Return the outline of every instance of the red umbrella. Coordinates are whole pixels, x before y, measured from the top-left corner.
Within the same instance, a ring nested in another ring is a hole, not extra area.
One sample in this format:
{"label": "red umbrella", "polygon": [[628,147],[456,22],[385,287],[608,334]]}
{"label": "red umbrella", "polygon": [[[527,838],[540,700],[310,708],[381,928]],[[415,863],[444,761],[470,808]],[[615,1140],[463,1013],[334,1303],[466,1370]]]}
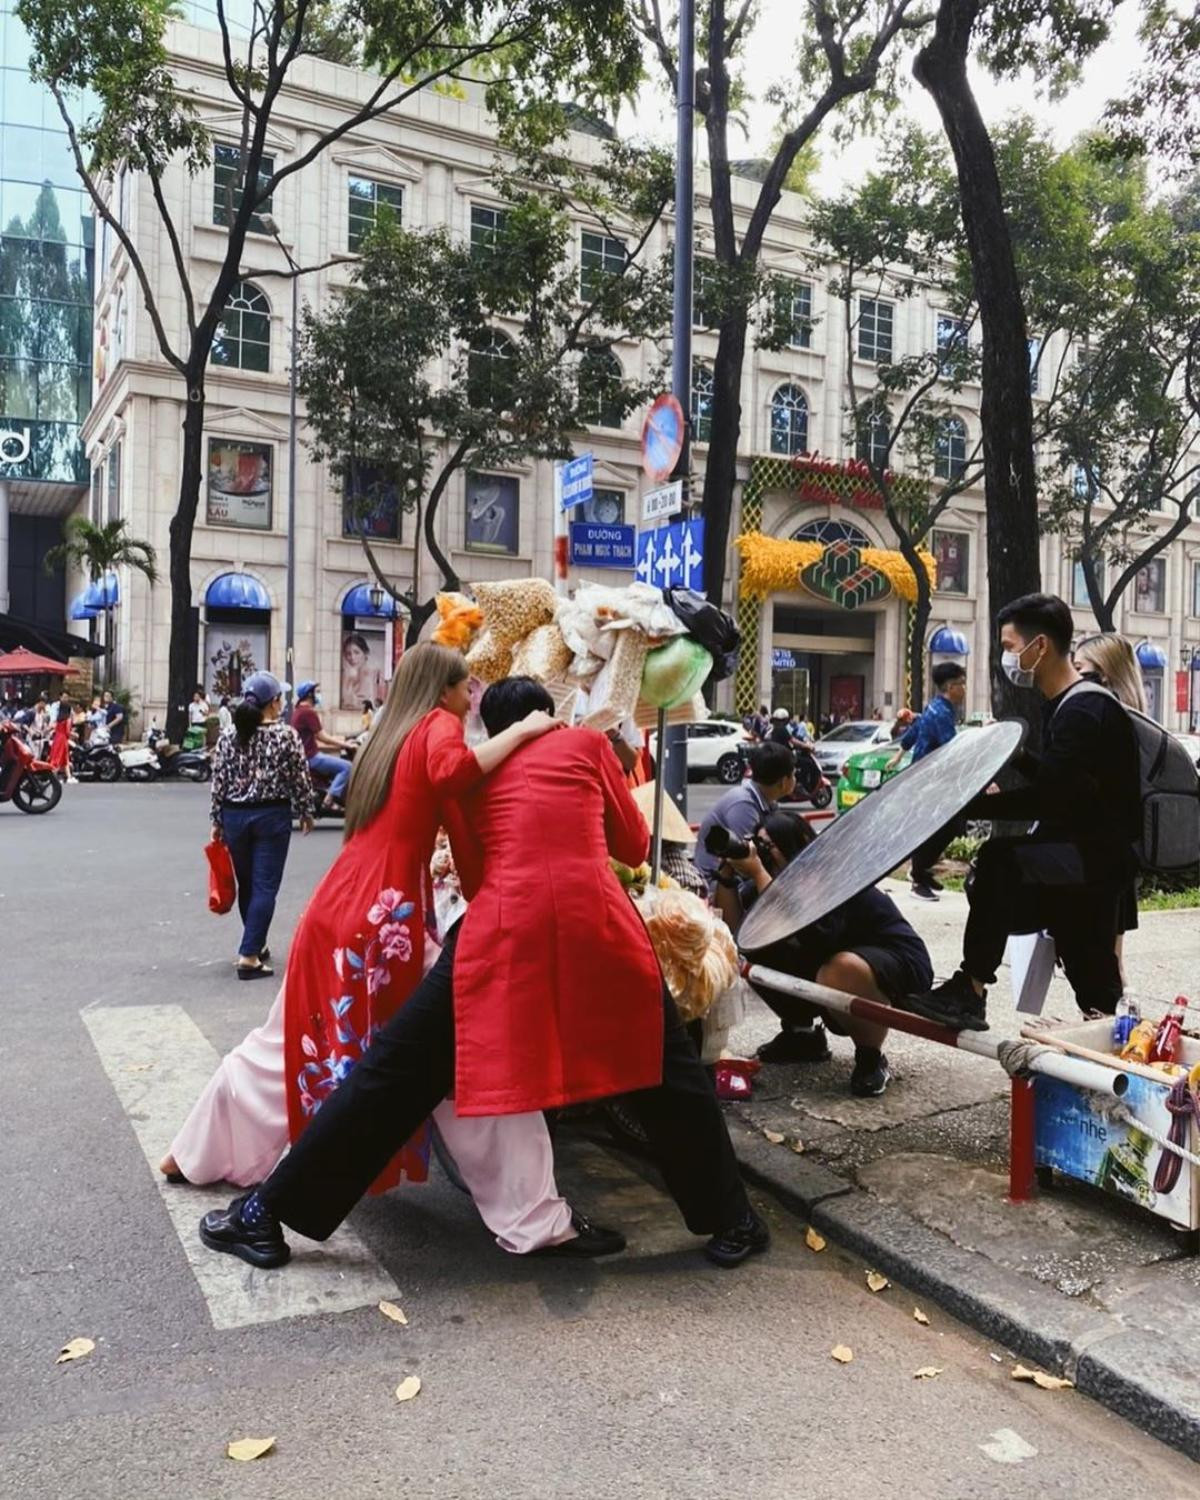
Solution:
{"label": "red umbrella", "polygon": [[19,647],[0,656],[0,676],[22,676],[43,675],[70,676],[79,675],[78,670],[63,662],[30,651],[24,647]]}

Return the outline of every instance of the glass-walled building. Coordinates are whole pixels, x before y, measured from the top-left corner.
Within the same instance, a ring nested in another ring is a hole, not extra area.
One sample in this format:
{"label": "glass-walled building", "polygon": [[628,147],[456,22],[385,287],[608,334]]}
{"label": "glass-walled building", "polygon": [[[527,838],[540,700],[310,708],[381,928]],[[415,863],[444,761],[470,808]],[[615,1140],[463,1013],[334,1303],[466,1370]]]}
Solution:
{"label": "glass-walled building", "polygon": [[93,217],[75,170],[67,135],[52,95],[29,77],[29,38],[14,12],[13,0],[0,0],[0,614],[59,631],[64,627],[63,578],[44,574],[40,559],[61,537],[62,520],[75,509],[87,481],[87,466],[78,431],[92,400]]}

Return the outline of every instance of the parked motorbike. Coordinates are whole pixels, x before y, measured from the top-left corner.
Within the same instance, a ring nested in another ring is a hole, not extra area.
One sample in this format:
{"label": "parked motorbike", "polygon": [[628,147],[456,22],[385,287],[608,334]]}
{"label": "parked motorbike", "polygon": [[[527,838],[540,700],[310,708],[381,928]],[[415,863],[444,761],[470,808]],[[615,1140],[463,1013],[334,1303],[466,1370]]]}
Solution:
{"label": "parked motorbike", "polygon": [[136,742],[131,744],[123,744],[116,748],[122,764],[124,779],[131,781],[148,781],[156,779],[160,773],[160,763],[152,747],[145,743]]}
{"label": "parked motorbike", "polygon": [[62,785],[48,762],[38,759],[20,735],[18,728],[9,720],[0,723],[0,803],[10,800],[22,811],[31,815],[51,811],[61,799]]}
{"label": "parked motorbike", "polygon": [[833,786],[824,776],[811,750],[805,744],[795,747],[796,785],[797,800],[809,801],[817,809],[827,808],[833,800]]}
{"label": "parked motorbike", "polygon": [[71,774],[79,781],[94,780],[106,783],[113,783],[121,779],[123,769],[120,757],[105,736],[83,745],[72,741],[69,747]]}
{"label": "parked motorbike", "polygon": [[174,778],[196,782],[206,782],[212,778],[212,766],[207,752],[200,750],[186,750],[170,743],[163,732],[154,727],[147,737],[147,743],[157,760],[158,774],[163,779]]}

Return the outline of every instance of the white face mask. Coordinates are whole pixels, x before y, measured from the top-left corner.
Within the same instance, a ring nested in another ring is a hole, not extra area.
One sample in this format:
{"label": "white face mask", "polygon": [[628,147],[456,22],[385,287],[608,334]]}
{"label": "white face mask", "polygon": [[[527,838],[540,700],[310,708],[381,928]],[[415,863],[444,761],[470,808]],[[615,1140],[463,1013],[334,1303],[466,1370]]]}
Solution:
{"label": "white face mask", "polygon": [[1034,639],[1018,652],[1004,651],[1001,658],[1001,668],[1007,678],[1016,686],[1024,688],[1034,688],[1036,683],[1036,668],[1026,668],[1022,666],[1022,658],[1039,637]]}

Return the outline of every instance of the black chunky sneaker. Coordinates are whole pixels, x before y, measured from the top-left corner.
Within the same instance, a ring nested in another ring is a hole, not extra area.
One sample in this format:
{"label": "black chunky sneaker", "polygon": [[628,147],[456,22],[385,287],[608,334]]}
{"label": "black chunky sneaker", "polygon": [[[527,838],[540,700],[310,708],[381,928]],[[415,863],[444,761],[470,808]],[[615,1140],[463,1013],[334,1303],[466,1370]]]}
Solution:
{"label": "black chunky sneaker", "polygon": [[203,1243],[212,1250],[235,1255],[255,1267],[267,1269],[283,1266],[291,1259],[291,1252],[277,1219],[269,1218],[252,1227],[242,1219],[242,1206],[250,1195],[246,1194],[233,1200],[227,1209],[210,1211],[200,1221],[199,1234]]}
{"label": "black chunky sneaker", "polygon": [[850,1093],[857,1097],[867,1098],[880,1097],[885,1091],[891,1078],[887,1057],[879,1049],[861,1047],[856,1049],[855,1061],[850,1080]]}
{"label": "black chunky sneaker", "polygon": [[819,1023],[808,1027],[791,1027],[782,1029],[772,1040],[759,1047],[756,1055],[761,1062],[769,1064],[798,1063],[821,1063],[829,1060],[831,1054],[824,1025]]}
{"label": "black chunky sneaker", "polygon": [[735,1268],[752,1255],[765,1252],[770,1246],[770,1233],[765,1223],[753,1210],[749,1210],[735,1225],[713,1236],[705,1246],[703,1252],[710,1261],[723,1268]]}
{"label": "black chunky sneaker", "polygon": [[984,1031],[989,1030],[986,1018],[986,996],[978,996],[968,975],[960,968],[949,980],[927,992],[906,997],[896,1003],[899,1008],[956,1030],[966,1029]]}

